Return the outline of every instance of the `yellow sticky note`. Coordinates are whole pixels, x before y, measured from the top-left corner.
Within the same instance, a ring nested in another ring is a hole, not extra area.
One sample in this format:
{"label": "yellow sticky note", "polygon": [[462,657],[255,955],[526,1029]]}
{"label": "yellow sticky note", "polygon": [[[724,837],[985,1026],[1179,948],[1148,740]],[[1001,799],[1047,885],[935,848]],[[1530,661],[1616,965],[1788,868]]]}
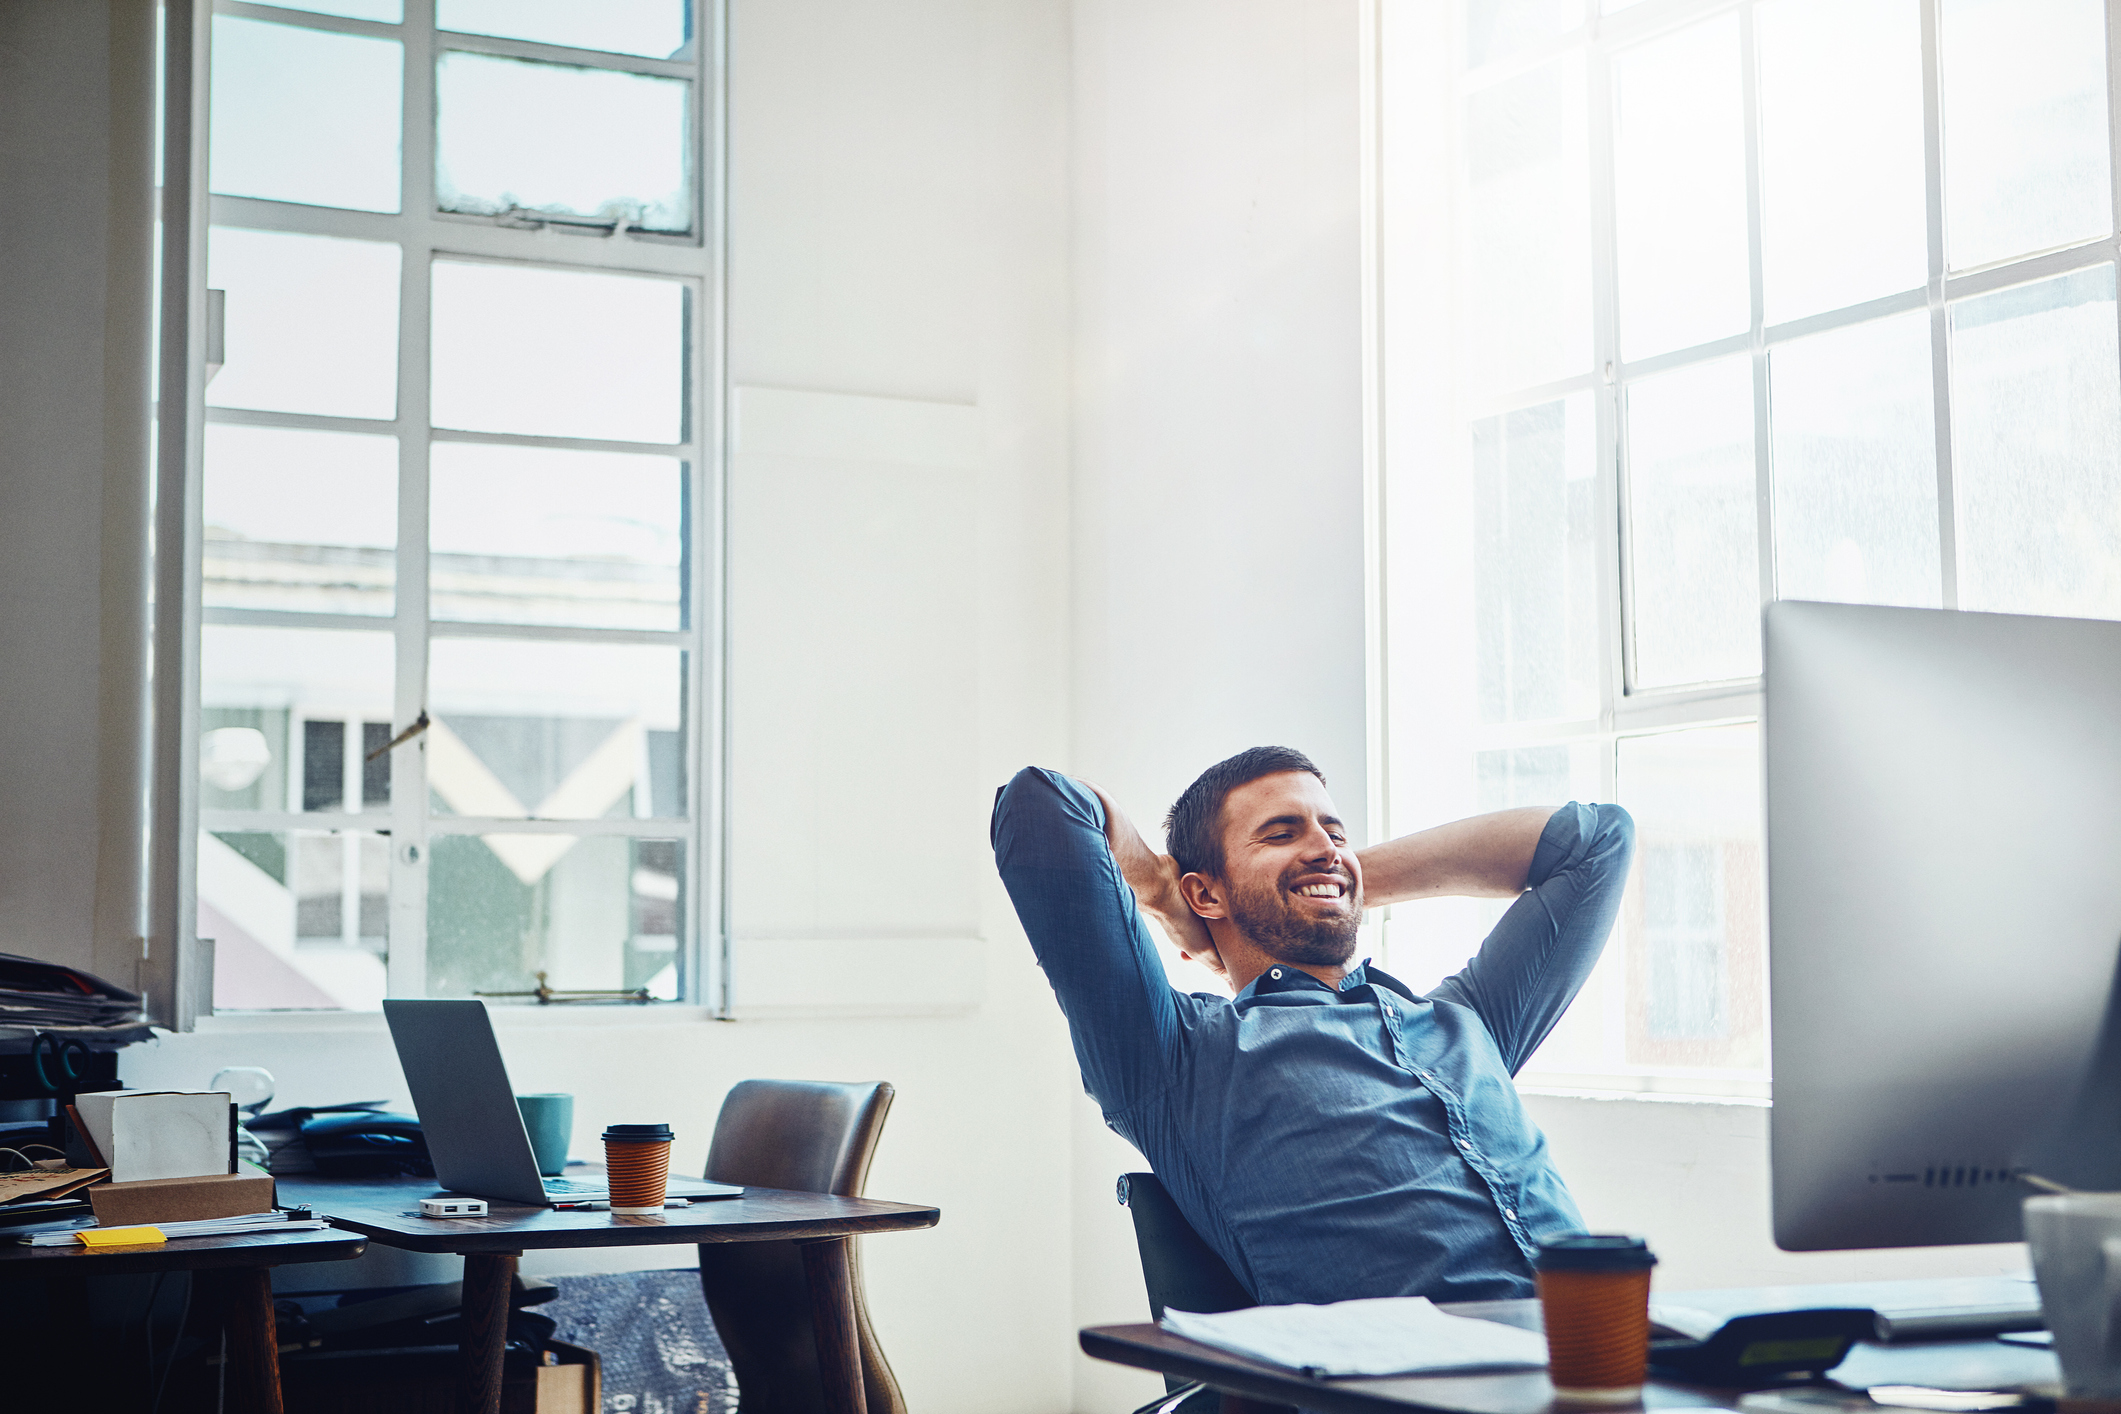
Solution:
{"label": "yellow sticky note", "polygon": [[77,1239],[85,1246],[95,1248],[161,1244],[167,1241],[164,1233],[155,1226],[129,1226],[131,1227],[84,1229],[76,1233]]}

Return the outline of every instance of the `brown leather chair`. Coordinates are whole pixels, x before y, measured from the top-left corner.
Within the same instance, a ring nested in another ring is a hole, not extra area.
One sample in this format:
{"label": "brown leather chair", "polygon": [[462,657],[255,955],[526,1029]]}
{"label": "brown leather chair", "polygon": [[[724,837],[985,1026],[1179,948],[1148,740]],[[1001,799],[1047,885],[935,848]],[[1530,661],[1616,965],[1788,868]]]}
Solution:
{"label": "brown leather chair", "polygon": [[[891,1084],[750,1080],[737,1084],[722,1104],[704,1174],[710,1181],[862,1197],[871,1158],[895,1092]],[[826,1414],[803,1262],[794,1242],[706,1244],[699,1247],[701,1280],[706,1301],[735,1373],[744,1414]],[[858,1239],[848,1242],[868,1414],[907,1414],[904,1399],[871,1328],[861,1281]]]}

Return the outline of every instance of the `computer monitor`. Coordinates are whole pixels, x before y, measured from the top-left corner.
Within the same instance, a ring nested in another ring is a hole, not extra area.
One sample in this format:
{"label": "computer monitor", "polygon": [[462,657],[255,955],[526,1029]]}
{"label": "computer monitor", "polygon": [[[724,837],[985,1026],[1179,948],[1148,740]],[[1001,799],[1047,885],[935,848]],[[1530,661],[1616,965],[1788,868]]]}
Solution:
{"label": "computer monitor", "polygon": [[2121,1189],[2121,622],[1783,601],[1765,612],[1764,746],[1774,1104],[1770,1124],[1775,1241],[1787,1251],[2017,1241],[2028,1172],[2076,1187]]}

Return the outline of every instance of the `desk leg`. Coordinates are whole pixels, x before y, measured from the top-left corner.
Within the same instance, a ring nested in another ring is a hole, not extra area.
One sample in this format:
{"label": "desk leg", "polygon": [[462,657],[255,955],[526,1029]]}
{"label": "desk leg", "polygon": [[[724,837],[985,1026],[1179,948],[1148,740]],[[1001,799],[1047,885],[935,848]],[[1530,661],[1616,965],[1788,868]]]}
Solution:
{"label": "desk leg", "polygon": [[283,1407],[278,1358],[278,1343],[269,1269],[250,1267],[196,1272],[193,1279],[211,1288],[208,1300],[220,1305],[226,1321],[228,1374],[232,1408],[264,1414],[282,1414]]}
{"label": "desk leg", "polygon": [[520,1253],[478,1253],[466,1255],[462,1291],[458,1405],[461,1414],[498,1414],[502,1391],[503,1365],[511,1288]]}
{"label": "desk leg", "polygon": [[828,1414],[866,1414],[866,1398],[857,1331],[848,1241],[845,1237],[800,1243],[810,1300],[820,1371]]}

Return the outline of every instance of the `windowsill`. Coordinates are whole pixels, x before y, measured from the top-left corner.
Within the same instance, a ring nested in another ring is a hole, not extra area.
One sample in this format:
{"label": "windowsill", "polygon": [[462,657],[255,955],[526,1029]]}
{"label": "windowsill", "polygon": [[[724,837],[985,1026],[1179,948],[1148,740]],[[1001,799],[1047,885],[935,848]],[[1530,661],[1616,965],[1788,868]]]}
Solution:
{"label": "windowsill", "polygon": [[1719,1095],[1704,1093],[1678,1093],[1527,1085],[1519,1087],[1519,1093],[1526,1096],[1606,1102],[1641,1102],[1668,1105],[1693,1105],[1766,1109],[1772,1107],[1772,1100],[1762,1097]]}
{"label": "windowsill", "polygon": [[[659,1005],[577,1003],[552,1006],[490,1007],[496,1029],[693,1023],[717,1020],[711,1008],[677,1003]],[[194,1033],[239,1035],[283,1031],[385,1032],[385,1025],[381,1012],[293,1011],[232,1011],[199,1018]]]}

